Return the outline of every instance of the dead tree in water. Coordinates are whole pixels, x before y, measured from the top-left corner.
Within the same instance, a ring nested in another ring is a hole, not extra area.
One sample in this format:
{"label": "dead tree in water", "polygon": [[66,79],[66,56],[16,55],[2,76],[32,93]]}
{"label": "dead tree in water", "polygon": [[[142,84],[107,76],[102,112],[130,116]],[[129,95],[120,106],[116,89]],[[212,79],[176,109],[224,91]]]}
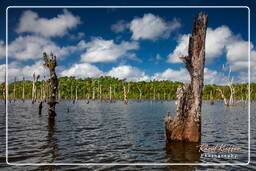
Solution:
{"label": "dead tree in water", "polygon": [[200,142],[201,138],[201,111],[204,75],[205,57],[205,42],[208,18],[206,14],[200,13],[194,21],[193,27],[192,34],[189,39],[189,43],[188,56],[184,56],[180,57],[184,63],[190,75],[191,80],[191,84],[185,84],[179,87],[176,93],[177,97],[176,104],[177,104],[176,111],[176,118],[173,120],[169,115],[165,120],[165,129],[166,137],[168,142],[177,141]]}
{"label": "dead tree in water", "polygon": [[124,100],[124,104],[128,104],[128,100],[127,95],[128,93],[125,85],[123,85],[123,92]]}
{"label": "dead tree in water", "polygon": [[13,93],[13,97],[15,103],[16,100],[16,76],[14,79],[14,84]]}
{"label": "dead tree in water", "polygon": [[23,76],[22,87],[22,100],[24,103],[25,95],[25,78]]}
{"label": "dead tree in water", "polygon": [[76,85],[75,94],[75,102],[77,102],[78,98],[77,87]]}
{"label": "dead tree in water", "polygon": [[40,77],[40,75],[37,75],[36,77],[35,73],[33,73],[33,77],[32,88],[32,104],[34,104],[35,100],[36,102],[37,97],[36,93],[37,95],[37,90],[36,83]]}
{"label": "dead tree in water", "polygon": [[48,54],[44,52],[43,54],[44,62],[45,62],[44,65],[49,69],[50,75],[50,89],[51,91],[50,96],[48,100],[48,116],[51,120],[52,119],[56,116],[55,109],[55,105],[58,103],[56,99],[57,98],[58,86],[58,79],[56,74],[55,69],[57,65],[56,56],[55,56],[51,53],[49,56]]}
{"label": "dead tree in water", "polygon": [[142,92],[138,85],[137,84],[137,88],[139,91],[140,96],[139,94],[139,99],[141,102],[142,96]]}
{"label": "dead tree in water", "polygon": [[109,93],[109,100],[111,104],[112,102],[112,86],[110,84]]}
{"label": "dead tree in water", "polygon": [[233,106],[235,105],[233,97],[235,93],[235,88],[233,86],[233,79],[230,75],[231,73],[231,69],[229,69],[229,75],[228,73],[227,83],[230,90],[230,96],[228,101],[227,97],[223,94],[225,93],[221,90],[223,89],[218,88],[217,90],[220,92],[222,99],[223,97],[224,103],[227,107],[228,106]]}

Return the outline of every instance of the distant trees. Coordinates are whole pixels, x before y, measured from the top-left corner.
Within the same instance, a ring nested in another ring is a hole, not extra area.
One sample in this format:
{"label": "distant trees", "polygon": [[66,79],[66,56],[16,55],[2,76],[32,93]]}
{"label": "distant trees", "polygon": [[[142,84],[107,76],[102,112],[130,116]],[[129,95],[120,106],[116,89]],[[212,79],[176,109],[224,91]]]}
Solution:
{"label": "distant trees", "polygon": [[[110,95],[110,84],[112,91],[112,99],[123,99],[123,80],[106,76],[105,77],[95,78],[75,79],[75,77],[61,77],[57,80],[62,83],[58,86],[59,88],[58,96],[64,99],[75,99],[75,85],[78,85],[77,89],[77,93],[78,99],[88,99],[88,97],[91,99],[99,99],[98,92],[98,83],[97,85],[98,79],[101,85],[103,99],[109,99]],[[174,82],[166,80],[162,81],[153,80],[148,82],[143,81],[135,82],[125,81],[126,85],[129,82],[130,84],[130,90],[127,96],[129,100],[130,99],[150,99],[154,100],[154,86],[155,88],[155,99],[158,100],[158,94],[162,100],[176,99],[176,91],[178,86],[184,84],[180,82]],[[222,86],[213,84],[211,85],[204,85],[203,99],[213,100],[222,99],[222,97],[218,89],[221,89],[226,97],[229,99],[230,95],[230,89],[228,85]],[[16,99],[32,99],[32,81],[27,80],[24,77],[24,81],[16,79],[16,93]],[[233,95],[233,100],[242,99],[246,100],[248,97],[248,84],[244,83],[242,84],[232,84],[235,91]],[[41,91],[37,91],[36,97],[46,99],[49,97],[49,80],[43,79],[35,83],[36,87],[43,87],[43,92],[41,96]],[[9,91],[8,99],[14,99],[14,82],[9,82],[8,87],[8,93]],[[251,83],[251,99],[256,100],[256,83]],[[4,98],[4,82],[0,86],[0,98]],[[23,94],[23,86],[24,88],[24,97]]]}

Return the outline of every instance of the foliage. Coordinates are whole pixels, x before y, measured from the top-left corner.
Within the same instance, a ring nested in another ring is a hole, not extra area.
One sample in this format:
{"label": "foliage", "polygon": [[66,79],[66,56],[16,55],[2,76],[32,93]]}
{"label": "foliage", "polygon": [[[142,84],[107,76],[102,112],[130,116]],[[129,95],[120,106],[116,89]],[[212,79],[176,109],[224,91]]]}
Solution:
{"label": "foliage", "polygon": [[[184,83],[179,82],[163,81],[159,81],[155,80],[147,82],[143,81],[137,82],[133,82],[105,76],[106,77],[95,78],[75,79],[75,77],[59,77],[59,91],[61,98],[70,99],[75,99],[76,90],[77,88],[78,99],[85,99],[89,97],[92,98],[93,90],[95,91],[95,97],[99,99],[100,98],[99,91],[100,85],[102,90],[102,95],[105,99],[109,98],[109,90],[111,84],[112,90],[112,99],[119,99],[123,98],[123,85],[125,84],[128,89],[128,95],[127,93],[129,99],[139,99],[141,90],[142,95],[142,99],[176,99],[176,89]],[[214,85],[204,85],[203,99],[221,99],[221,96],[217,89],[218,88],[222,89],[227,99],[230,95],[230,91],[228,86],[221,86],[212,84]],[[235,92],[234,99],[244,99],[248,98],[248,84],[233,84]],[[50,94],[49,93],[49,80],[41,80],[36,82],[37,92],[37,97],[41,98],[41,89],[44,85],[46,91],[46,95]],[[25,80],[25,98],[32,98],[32,81]],[[22,98],[22,81],[16,81],[16,98]],[[8,84],[9,98],[14,98],[14,82]],[[251,83],[251,99],[256,99],[256,83]],[[4,84],[0,84],[0,98],[3,98],[3,90]]]}

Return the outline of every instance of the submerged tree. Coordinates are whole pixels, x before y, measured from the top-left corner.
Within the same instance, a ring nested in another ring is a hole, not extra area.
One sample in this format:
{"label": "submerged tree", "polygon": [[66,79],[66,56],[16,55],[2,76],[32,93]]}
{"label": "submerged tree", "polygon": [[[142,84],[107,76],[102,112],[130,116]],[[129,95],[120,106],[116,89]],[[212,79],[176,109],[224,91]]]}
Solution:
{"label": "submerged tree", "polygon": [[200,13],[194,21],[192,32],[192,34],[189,39],[189,43],[188,56],[180,56],[181,60],[184,62],[187,69],[190,75],[191,80],[191,84],[185,84],[179,87],[176,93],[177,98],[176,105],[177,103],[176,112],[176,118],[173,120],[169,115],[165,121],[165,127],[166,137],[168,142],[175,141],[179,141],[200,142],[201,138],[201,113],[202,97],[204,82],[203,84],[204,78],[205,54],[205,44],[207,25],[208,18],[206,14]]}
{"label": "submerged tree", "polygon": [[57,102],[58,84],[58,79],[56,74],[55,69],[57,65],[56,56],[55,56],[51,53],[49,56],[48,54],[44,52],[43,54],[44,62],[45,62],[44,65],[49,69],[50,75],[50,95],[48,101],[48,116],[49,118],[53,118],[56,116],[55,109],[55,105],[59,102]]}

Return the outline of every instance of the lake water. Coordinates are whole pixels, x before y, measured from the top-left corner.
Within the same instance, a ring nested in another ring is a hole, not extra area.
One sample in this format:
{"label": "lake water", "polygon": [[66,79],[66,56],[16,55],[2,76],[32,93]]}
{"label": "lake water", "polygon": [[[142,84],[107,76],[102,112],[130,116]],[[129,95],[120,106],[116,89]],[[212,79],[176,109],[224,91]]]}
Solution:
{"label": "lake water", "polygon": [[[239,147],[240,150],[232,152],[233,157],[207,157],[202,155],[214,153],[200,153],[196,147],[199,144],[184,144],[178,143],[166,145],[164,133],[164,118],[167,112],[171,112],[174,117],[175,113],[175,101],[145,101],[139,102],[132,99],[127,106],[121,100],[111,104],[104,102],[94,101],[87,104],[83,100],[79,100],[77,103],[73,104],[69,101],[63,101],[55,107],[57,115],[54,122],[49,122],[47,116],[47,105],[43,104],[43,109],[42,116],[38,115],[38,103],[34,104],[30,101],[10,103],[8,115],[8,157],[10,163],[81,163],[180,163],[184,162],[195,163],[205,162],[224,163],[247,163],[248,159],[248,106],[225,107],[222,101],[215,101],[215,105],[211,105],[206,100],[203,104],[202,117],[202,140],[201,144],[208,144],[210,147],[218,144],[225,144],[231,146]],[[86,166],[86,168],[98,170],[146,170],[207,170],[215,167],[213,166],[207,167],[199,166]],[[84,170],[85,166],[12,166],[2,165],[0,169],[9,170],[34,170],[41,169],[50,170],[54,168],[57,170]],[[3,108],[3,102],[0,103],[1,114],[0,118],[1,138],[1,161],[5,162],[5,114]],[[252,124],[251,160],[255,160],[255,126]],[[255,164],[248,166],[227,166],[230,168],[236,168],[240,170],[254,169]],[[251,104],[251,122],[255,121],[255,103]],[[219,170],[225,168],[219,166]]]}

